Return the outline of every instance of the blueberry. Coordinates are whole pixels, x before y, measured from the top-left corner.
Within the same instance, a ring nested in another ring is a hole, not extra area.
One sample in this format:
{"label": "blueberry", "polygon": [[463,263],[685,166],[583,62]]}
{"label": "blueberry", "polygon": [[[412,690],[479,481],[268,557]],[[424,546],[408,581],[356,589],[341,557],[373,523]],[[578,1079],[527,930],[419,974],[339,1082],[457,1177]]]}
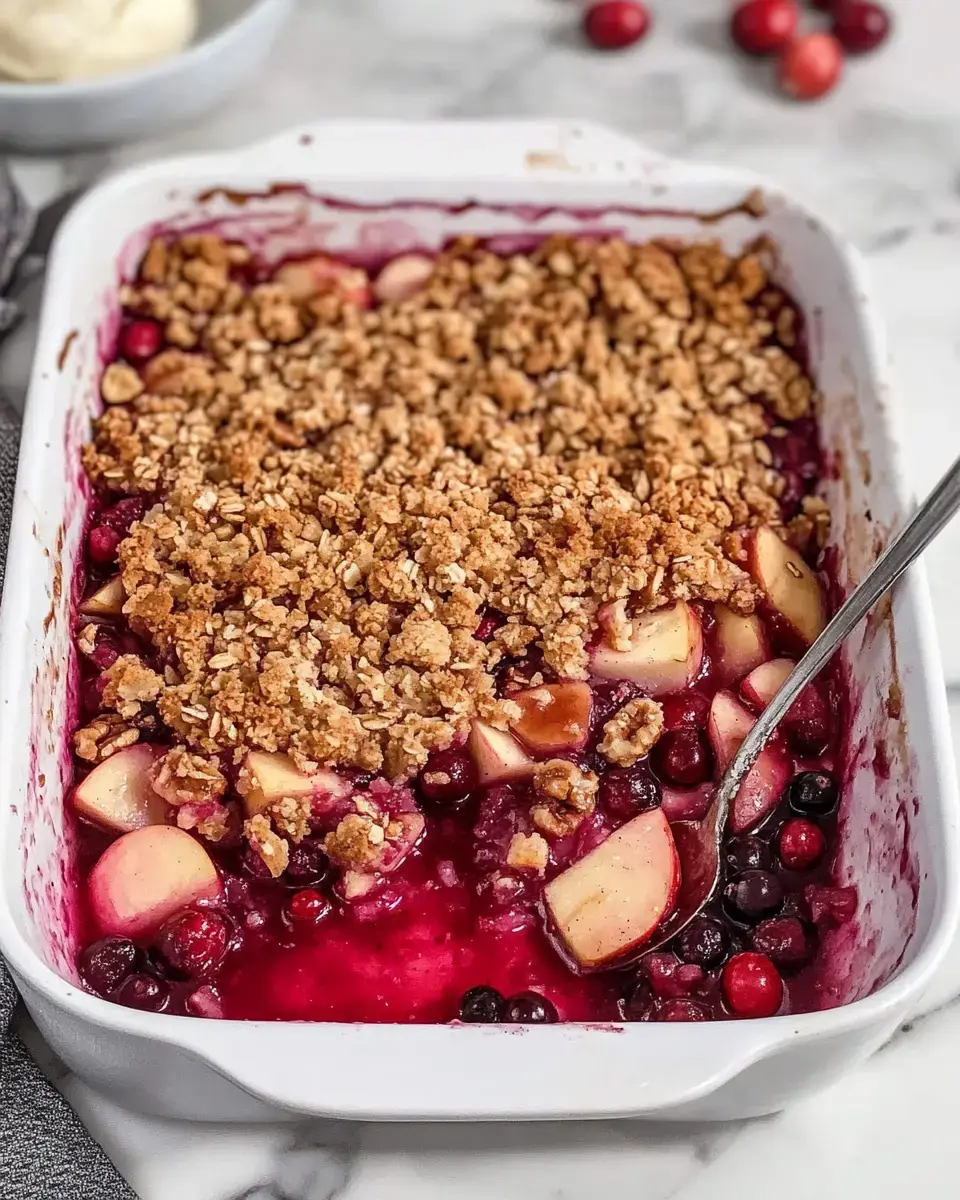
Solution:
{"label": "blueberry", "polygon": [[747,871],[738,881],[729,884],[724,890],[723,896],[725,908],[733,919],[742,922],[752,923],[774,914],[781,908],[783,901],[783,887],[778,877],[770,871]]}
{"label": "blueberry", "polygon": [[647,980],[641,979],[632,983],[625,992],[620,1002],[620,1011],[624,1020],[633,1022],[647,1019],[649,1011],[654,1002],[654,998]]}
{"label": "blueberry", "polygon": [[136,970],[141,960],[141,953],[132,941],[120,937],[107,937],[91,944],[82,951],[78,963],[81,974],[91,988],[102,996],[107,996]]}
{"label": "blueberry", "polygon": [[735,878],[748,871],[759,870],[768,870],[772,865],[772,855],[768,845],[760,838],[748,834],[730,838],[726,844],[724,856],[728,874]]}
{"label": "blueberry", "polygon": [[490,986],[481,985],[469,989],[461,998],[459,1010],[459,1019],[466,1023],[498,1023],[503,1021],[506,1002],[502,994]]}
{"label": "blueberry", "polygon": [[643,764],[628,768],[615,768],[607,770],[600,776],[599,793],[601,804],[614,816],[629,819],[640,813],[659,806],[662,799],[662,790],[659,783]]}
{"label": "blueberry", "polygon": [[510,1023],[556,1023],[558,1019],[557,1011],[550,1001],[534,992],[522,992],[507,1000],[504,1019]]}
{"label": "blueberry", "polygon": [[720,964],[727,955],[729,948],[729,937],[722,923],[717,919],[709,917],[699,917],[690,923],[680,936],[677,947],[680,958],[685,962],[709,969]]}
{"label": "blueberry", "polygon": [[809,817],[821,817],[829,814],[836,806],[838,795],[836,783],[830,774],[820,771],[801,772],[794,778],[789,786],[787,795],[791,809],[799,815]]}
{"label": "blueberry", "polygon": [[166,1008],[169,1001],[169,989],[165,983],[147,974],[135,974],[128,977],[117,990],[114,998],[123,1005],[144,1011],[159,1012]]}
{"label": "blueberry", "polygon": [[752,941],[754,950],[767,956],[780,969],[798,968],[806,964],[813,955],[814,947],[813,940],[803,922],[797,917],[781,916],[761,922],[754,931]]}

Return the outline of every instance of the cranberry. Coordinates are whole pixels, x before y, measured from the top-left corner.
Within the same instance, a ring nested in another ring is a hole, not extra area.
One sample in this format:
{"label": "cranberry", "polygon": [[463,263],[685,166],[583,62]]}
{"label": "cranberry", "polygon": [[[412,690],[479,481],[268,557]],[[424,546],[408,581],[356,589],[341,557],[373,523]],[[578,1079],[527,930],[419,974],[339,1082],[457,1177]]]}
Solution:
{"label": "cranberry", "polygon": [[620,1012],[624,1020],[633,1022],[646,1020],[654,1001],[653,995],[648,982],[641,978],[630,985],[620,1002]]}
{"label": "cranberry", "polygon": [[327,897],[315,889],[304,889],[294,893],[286,902],[283,912],[286,922],[295,929],[308,929],[319,925],[331,912],[331,904]]}
{"label": "cranberry", "polygon": [[88,555],[94,564],[105,567],[111,566],[115,562],[118,548],[122,538],[115,530],[106,526],[99,525],[93,527],[89,532],[87,540]]}
{"label": "cranberry", "polygon": [[144,496],[125,497],[110,507],[103,510],[99,515],[98,524],[113,529],[124,537],[128,535],[133,524],[143,518],[147,507],[147,500]]}
{"label": "cranberry", "polygon": [[784,719],[784,725],[795,748],[802,754],[815,756],[824,752],[831,740],[831,714],[822,690],[814,685],[804,688]]}
{"label": "cranberry", "polygon": [[694,1000],[683,998],[673,998],[661,1002],[652,1015],[655,1020],[665,1022],[699,1022],[708,1021],[710,1017],[708,1012],[704,1005]]}
{"label": "cranberry", "polygon": [[858,896],[856,887],[836,887],[816,885],[810,885],[804,889],[804,899],[812,920],[817,926],[841,925],[850,920],[856,911]]}
{"label": "cranberry", "polygon": [[602,0],[589,8],[583,17],[583,27],[585,35],[592,45],[600,49],[620,49],[635,43],[646,35],[651,25],[651,17],[647,8],[634,0]]}
{"label": "cranberry", "polygon": [[731,958],[724,969],[722,978],[723,992],[728,1006],[734,1015],[747,1018],[760,1018],[774,1015],[780,1007],[783,996],[783,986],[781,978],[773,962],[765,955],[753,952],[744,952]]}
{"label": "cranberry", "polygon": [[507,999],[504,1014],[504,1020],[509,1023],[536,1024],[554,1023],[558,1022],[558,1014],[553,1004],[543,996],[531,991],[525,991]]}
{"label": "cranberry", "polygon": [[287,877],[298,886],[319,881],[325,877],[329,868],[329,862],[320,839],[307,838],[291,848],[286,873]]}
{"label": "cranberry", "polygon": [[700,732],[692,728],[680,728],[663,733],[653,750],[653,765],[658,774],[667,781],[682,786],[693,786],[706,781],[712,773],[712,764],[709,748]]}
{"label": "cranberry", "polygon": [[729,914],[737,921],[752,923],[778,911],[783,903],[783,887],[778,877],[770,871],[748,871],[735,882],[727,885],[723,894],[724,904]]}
{"label": "cranberry", "polygon": [[146,319],[138,319],[127,324],[121,331],[119,339],[119,352],[129,363],[138,364],[144,362],[154,357],[162,347],[164,339],[162,328],[157,322]]}
{"label": "cranberry", "polygon": [[166,959],[175,969],[183,972],[190,977],[201,977],[217,966],[226,952],[228,940],[228,927],[223,917],[214,912],[202,910],[187,910],[171,918],[161,930],[158,940],[159,949]]}
{"label": "cranberry", "polygon": [[99,635],[93,652],[87,656],[92,665],[100,671],[105,671],[115,663],[120,656],[119,649],[107,638]]}
{"label": "cranberry", "polygon": [[833,777],[825,771],[808,771],[796,775],[787,789],[787,796],[791,809],[800,816],[809,817],[821,817],[829,814],[835,808],[837,801],[837,788]]}
{"label": "cranberry", "polygon": [[166,1008],[169,1001],[169,989],[164,982],[146,974],[135,974],[128,977],[115,992],[114,999],[125,1006],[151,1012],[159,1012]]}
{"label": "cranberry", "polygon": [[889,37],[892,24],[890,14],[882,5],[864,0],[840,0],[834,5],[832,31],[845,50],[851,53],[865,53],[875,50]]}
{"label": "cranberry", "polygon": [[433,753],[420,774],[418,782],[420,791],[426,800],[442,804],[454,804],[466,798],[477,786],[476,772],[473,761],[465,748],[452,748]]}
{"label": "cranberry", "polygon": [[641,966],[655,995],[660,998],[671,998],[684,995],[693,986],[702,979],[702,971],[697,967],[698,974],[694,979],[688,974],[681,976],[680,972],[685,969],[671,951],[649,952],[641,961]]}
{"label": "cranberry", "polygon": [[768,54],[784,48],[795,35],[799,18],[798,8],[794,0],[747,0],[734,10],[731,20],[731,35],[738,46],[746,52],[756,55]]}
{"label": "cranberry", "polygon": [[656,807],[660,804],[662,796],[661,786],[644,765],[610,769],[600,776],[599,791],[600,802],[611,815],[627,820],[640,813]]}
{"label": "cranberry", "polygon": [[728,873],[735,878],[748,871],[767,870],[772,866],[772,857],[768,844],[754,835],[739,835],[728,840],[724,850],[724,859]]}
{"label": "cranberry", "polygon": [[706,729],[711,702],[701,693],[693,691],[678,696],[666,697],[661,701],[664,717],[665,727],[668,731],[684,727],[690,727],[698,729]]}
{"label": "cranberry", "polygon": [[836,38],[826,33],[812,33],[800,37],[791,43],[785,51],[779,65],[780,84],[784,91],[797,100],[811,100],[820,98],[834,88],[842,75],[844,58],[842,46]]}
{"label": "cranberry", "polygon": [[102,996],[108,995],[136,970],[142,956],[135,944],[127,939],[119,937],[108,937],[95,942],[85,948],[79,958],[79,967],[81,974],[91,988]]}
{"label": "cranberry", "polygon": [[505,617],[495,610],[487,610],[479,617],[479,623],[472,636],[477,640],[487,642],[492,638],[497,629],[505,623]]}
{"label": "cranberry", "polygon": [[802,921],[796,917],[778,917],[763,921],[753,930],[752,940],[753,948],[768,957],[780,969],[797,968],[806,964],[812,956],[813,946]]}
{"label": "cranberry", "polygon": [[795,818],[787,821],[780,830],[778,844],[780,859],[784,866],[791,870],[807,870],[816,864],[823,855],[825,847],[825,837],[820,828],[805,818]]}
{"label": "cranberry", "polygon": [[691,922],[678,939],[678,953],[685,963],[694,964],[708,970],[722,962],[729,950],[729,937],[722,923],[714,918],[701,916]]}
{"label": "cranberry", "polygon": [[478,1023],[495,1024],[503,1021],[506,1007],[506,1001],[500,992],[490,986],[480,985],[469,989],[461,999],[459,1009],[459,1019],[466,1023]]}

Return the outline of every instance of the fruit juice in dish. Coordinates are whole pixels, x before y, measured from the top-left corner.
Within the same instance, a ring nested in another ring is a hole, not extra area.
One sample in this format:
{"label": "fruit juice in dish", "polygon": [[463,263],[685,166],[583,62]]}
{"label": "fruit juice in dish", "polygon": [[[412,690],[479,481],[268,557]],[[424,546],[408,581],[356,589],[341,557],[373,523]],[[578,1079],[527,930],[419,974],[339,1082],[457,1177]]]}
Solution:
{"label": "fruit juice in dish", "polygon": [[684,880],[680,827],[705,815],[713,784],[794,661],[826,623],[828,594],[818,567],[830,515],[815,490],[820,471],[814,383],[806,373],[798,312],[768,277],[762,247],[731,258],[716,246],[551,238],[528,254],[500,255],[472,239],[455,242],[434,260],[403,254],[375,274],[323,255],[287,263],[263,278],[245,248],[206,234],[152,242],[125,300],[116,358],[101,380],[105,407],[83,459],[95,493],[76,639],[84,677],[73,806],[81,822],[82,979],[98,994],[138,1008],[211,1017],[384,1022],[710,1020],[816,1009],[818,932],[853,916],[856,891],[831,885],[843,692],[830,674],[808,688],[749,774],[731,811],[721,891],[711,909],[658,953],[643,948],[668,920]]}

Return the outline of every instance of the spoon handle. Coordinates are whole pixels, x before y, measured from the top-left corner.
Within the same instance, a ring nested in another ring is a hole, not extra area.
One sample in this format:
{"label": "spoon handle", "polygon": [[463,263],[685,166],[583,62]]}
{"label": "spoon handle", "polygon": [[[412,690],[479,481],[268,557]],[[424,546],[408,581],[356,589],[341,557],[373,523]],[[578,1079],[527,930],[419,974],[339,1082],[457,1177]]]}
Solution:
{"label": "spoon handle", "polygon": [[743,777],[754,763],[770,736],[805,686],[810,683],[829,660],[837,647],[945,526],[960,507],[960,458],[953,464],[916,512],[879,557],[875,564],[837,612],[788,677],[776,695],[760,716],[727,769],[719,786],[716,799],[724,816],[738,790]]}

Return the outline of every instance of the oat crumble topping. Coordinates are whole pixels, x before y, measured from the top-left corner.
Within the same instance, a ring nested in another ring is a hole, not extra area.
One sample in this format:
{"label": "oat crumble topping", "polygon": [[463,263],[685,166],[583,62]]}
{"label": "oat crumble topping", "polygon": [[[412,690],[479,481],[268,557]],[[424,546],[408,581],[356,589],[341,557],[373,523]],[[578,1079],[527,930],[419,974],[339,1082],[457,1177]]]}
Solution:
{"label": "oat crumble topping", "polygon": [[[817,402],[810,379],[773,337],[792,343],[796,313],[768,279],[763,245],[733,259],[715,245],[629,244],[551,237],[532,255],[503,258],[464,238],[438,257],[432,279],[412,298],[363,312],[330,290],[310,297],[277,281],[247,288],[233,274],[250,253],[210,235],[193,235],[171,243],[155,240],[123,300],[128,310],[160,321],[171,346],[139,372],[117,363],[103,373],[104,410],[83,460],[93,482],[114,493],[149,496],[154,502],[119,549],[127,618],[169,663],[161,677],[126,655],[112,668],[104,699],[118,714],[99,717],[76,735],[77,754],[93,762],[138,739],[133,717],[155,700],[161,720],[198,760],[223,750],[280,750],[306,762],[408,776],[479,717],[504,729],[510,718],[509,702],[498,699],[492,670],[503,657],[539,646],[545,666],[560,678],[584,678],[598,605],[617,599],[634,612],[697,597],[750,613],[758,594],[739,557],[740,531],[763,523],[781,529],[781,479],[764,438],[778,422],[807,415]],[[596,782],[568,780],[560,796],[540,767],[535,824],[553,837],[593,807]],[[608,724],[604,754],[631,762],[658,726],[645,701],[635,701]],[[274,873],[282,871],[289,847],[260,813],[244,829]],[[359,814],[331,835],[331,855],[353,863],[377,823]],[[808,498],[788,532],[798,545],[822,543],[826,508]],[[506,615],[506,622],[486,643],[472,637],[486,607]],[[296,841],[301,815],[284,807],[270,815]]]}
{"label": "oat crumble topping", "polygon": [[659,739],[664,729],[664,716],[662,707],[657,701],[641,697],[628,702],[604,726],[604,736],[598,747],[600,753],[610,761],[622,767],[628,767],[649,753]]}
{"label": "oat crumble topping", "polygon": [[537,801],[531,809],[531,818],[537,829],[552,837],[562,837],[576,830],[584,818],[594,811],[599,784],[595,772],[582,770],[575,764],[565,759],[554,759],[536,765],[533,776],[533,791]]}

